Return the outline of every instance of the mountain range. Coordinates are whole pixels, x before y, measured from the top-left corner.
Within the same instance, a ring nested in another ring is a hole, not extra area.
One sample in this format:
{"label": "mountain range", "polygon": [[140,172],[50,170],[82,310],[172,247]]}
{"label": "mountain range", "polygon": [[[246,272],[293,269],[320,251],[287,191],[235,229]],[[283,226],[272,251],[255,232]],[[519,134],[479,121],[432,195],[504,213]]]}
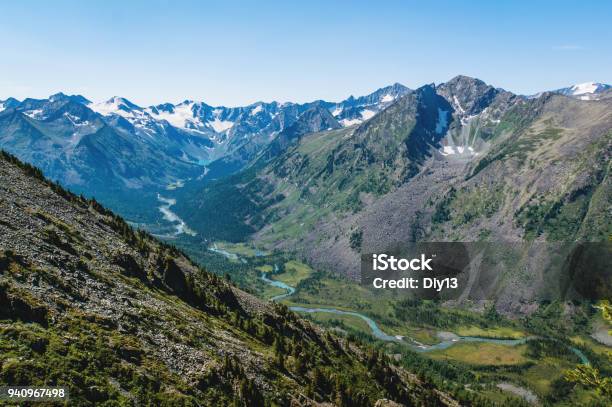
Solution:
{"label": "mountain range", "polygon": [[[284,130],[292,126],[302,114],[317,107],[332,114],[327,119],[330,128],[356,126],[368,120],[412,90],[397,83],[361,97],[351,97],[337,103],[322,100],[300,104],[295,103],[259,102],[243,107],[211,106],[205,103],[187,100],[177,104],[166,103],[153,106],[141,107],[122,97],[114,97],[104,102],[92,102],[80,95],[55,94],[46,99],[26,99],[21,102],[11,97],[0,102],[0,144],[4,149],[41,168],[47,176],[87,196],[96,196],[113,207],[126,210],[130,205],[122,205],[122,201],[137,202],[144,196],[155,196],[152,192],[177,181],[203,177],[216,177],[234,172],[242,168]],[[599,98],[609,94],[609,85],[590,83],[556,91],[582,98]]]}
{"label": "mountain range", "polygon": [[248,106],[231,108],[210,106],[203,102],[185,101],[176,105],[168,103],[143,108],[122,97],[114,97],[104,102],[94,103],[79,95],[68,96],[60,93],[51,96],[47,99],[26,99],[21,101],[11,98],[0,102],[0,146],[41,167],[47,176],[88,195],[95,195],[104,200],[113,198],[120,192],[130,193],[138,190],[162,187],[179,179],[195,178],[203,173],[203,165],[218,158],[244,148],[246,143],[258,147],[266,144],[284,129],[292,125],[301,114],[315,106],[329,110],[337,121],[334,125],[353,125],[367,119],[409,90],[396,83],[359,99],[352,97],[339,103],[320,101],[302,104],[288,103],[255,103]]}
{"label": "mountain range", "polygon": [[[185,222],[204,243],[219,239],[233,241],[252,240],[267,247],[294,251],[316,266],[358,278],[359,252],[380,249],[397,242],[420,240],[477,241],[526,241],[605,240],[610,234],[610,184],[609,179],[611,112],[610,86],[597,83],[581,84],[533,96],[517,95],[474,78],[460,75],[442,84],[428,84],[413,91],[397,83],[362,97],[351,97],[339,103],[320,101],[302,104],[272,102],[232,108],[210,106],[201,102],[185,101],[176,105],[167,103],[143,108],[117,96],[103,103],[93,103],[82,96],[53,95],[47,99],[5,100],[0,106],[0,147],[41,168],[44,174],[79,193],[96,198],[140,225],[164,221],[158,209],[160,194],[172,195],[175,213],[165,220]],[[534,293],[524,292],[525,298],[532,298]]]}
{"label": "mountain range", "polygon": [[214,182],[196,182],[177,192],[177,213],[205,238],[238,241],[250,240],[265,247],[296,252],[314,266],[359,278],[360,254],[382,252],[402,242],[423,241],[442,241],[543,242],[533,249],[516,254],[516,272],[507,273],[507,279],[498,281],[490,288],[509,312],[522,302],[534,300],[549,288],[545,279],[521,280],[519,269],[530,269],[532,276],[544,275],[553,264],[543,260],[555,249],[547,243],[574,241],[606,241],[612,234],[610,219],[612,188],[609,177],[612,148],[612,99],[584,100],[582,94],[571,97],[555,92],[547,92],[535,98],[522,97],[469,77],[459,76],[441,85],[427,85],[408,93],[384,110],[360,125],[305,134],[269,155],[272,144],[246,169]]}

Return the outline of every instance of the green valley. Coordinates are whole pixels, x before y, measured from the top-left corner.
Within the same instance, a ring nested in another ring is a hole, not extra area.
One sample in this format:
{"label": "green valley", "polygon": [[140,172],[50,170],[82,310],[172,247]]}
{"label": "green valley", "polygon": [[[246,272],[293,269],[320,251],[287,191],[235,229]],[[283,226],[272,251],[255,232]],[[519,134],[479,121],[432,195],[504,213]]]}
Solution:
{"label": "green valley", "polygon": [[[379,292],[375,293],[353,281],[318,271],[303,263],[283,254],[265,254],[250,246],[246,251],[243,244],[226,244],[219,244],[229,253],[241,254],[238,260],[220,256],[219,261],[238,262],[244,274],[255,276],[265,273],[272,279],[296,288],[296,292],[278,301],[286,306],[313,309],[331,309],[364,315],[373,320],[382,332],[402,339],[395,341],[378,340],[372,333],[372,327],[361,318],[355,315],[318,312],[298,312],[301,316],[351,340],[374,345],[390,355],[402,355],[399,360],[406,366],[420,366],[421,372],[431,380],[446,384],[445,389],[461,400],[480,400],[476,403],[501,402],[509,398],[518,403],[517,395],[498,387],[497,383],[510,383],[542,401],[567,405],[598,400],[587,391],[576,388],[564,379],[564,373],[583,363],[588,363],[603,372],[611,372],[612,366],[609,349],[587,338],[593,325],[599,318],[595,309],[583,309],[583,314],[567,319],[558,311],[562,304],[550,304],[545,312],[546,318],[542,321],[537,314],[524,319],[509,319],[499,314],[491,307],[446,307],[441,304],[407,301]],[[244,288],[268,299],[280,295],[281,288],[257,284],[249,286],[249,279],[244,279]],[[569,329],[565,332],[557,332],[552,338],[547,327],[564,323]],[[448,347],[436,348],[436,344],[444,343],[450,340]],[[448,365],[443,369],[436,363]],[[459,377],[457,371],[464,371]]]}

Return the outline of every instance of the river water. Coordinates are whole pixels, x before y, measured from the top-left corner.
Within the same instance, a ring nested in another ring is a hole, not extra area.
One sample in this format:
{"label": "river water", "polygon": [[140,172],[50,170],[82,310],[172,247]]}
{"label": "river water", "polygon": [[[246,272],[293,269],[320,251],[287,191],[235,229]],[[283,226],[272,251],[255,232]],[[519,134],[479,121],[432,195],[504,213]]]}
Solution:
{"label": "river water", "polygon": [[158,201],[163,204],[158,208],[162,214],[164,219],[173,225],[175,229],[173,236],[177,236],[183,233],[195,236],[196,234],[193,230],[189,228],[185,222],[175,213],[169,208],[176,204],[176,200],[171,198],[166,198],[158,194],[157,197]]}
{"label": "river water", "polygon": [[[334,308],[311,308],[299,306],[291,306],[289,309],[296,312],[305,313],[327,313],[339,315],[350,315],[362,319],[370,328],[374,337],[381,340],[406,343],[414,350],[418,352],[427,352],[437,350],[444,350],[455,344],[462,342],[475,342],[499,344],[509,346],[516,346],[538,338],[533,336],[517,339],[501,339],[477,337],[465,336],[460,336],[450,332],[439,332],[438,335],[440,342],[432,345],[423,344],[413,338],[396,335],[390,335],[386,333],[378,326],[376,322],[367,316],[357,312],[341,310]],[[267,284],[287,290],[287,293],[270,298],[273,302],[287,297],[295,293],[295,288],[277,280],[273,280],[267,277],[266,273],[262,273],[260,277]],[[588,359],[581,350],[574,347],[569,346],[569,349],[578,356],[582,364],[590,364]]]}
{"label": "river water", "polygon": [[[285,294],[278,295],[271,298],[271,301],[278,301],[295,293],[295,288],[290,286],[283,282],[276,280],[269,279],[266,274],[267,273],[263,273],[260,277],[264,282],[272,286],[283,289],[287,291]],[[295,308],[294,306],[290,308]]]}
{"label": "river water", "polygon": [[[451,332],[438,332],[439,343],[432,345],[423,344],[410,337],[405,337],[398,335],[394,336],[383,332],[374,320],[360,313],[332,308],[311,308],[299,306],[291,306],[289,309],[296,312],[305,313],[327,313],[341,315],[350,315],[361,319],[366,322],[375,337],[384,341],[402,342],[407,344],[414,350],[418,352],[426,352],[446,349],[457,343],[464,342],[477,342],[501,344],[508,346],[515,346],[526,343],[529,340],[536,339],[536,337],[529,337],[518,339],[501,339],[461,336],[455,334]],[[538,397],[529,389],[506,382],[496,384],[499,389],[516,394],[532,404],[538,404]],[[283,282],[277,280],[273,280],[267,277],[266,273],[262,273],[260,277],[264,282],[272,286],[284,289],[288,292],[271,298],[272,301],[277,301],[287,297],[295,293],[295,288]],[[567,346],[571,351],[578,356],[582,364],[589,365],[589,361],[582,351],[572,346]],[[278,270],[277,264],[273,269]]]}
{"label": "river water", "polygon": [[[362,319],[370,328],[374,337],[383,341],[404,343],[410,346],[414,350],[418,352],[426,352],[446,349],[455,344],[462,342],[478,342],[499,344],[509,346],[517,346],[537,337],[529,337],[518,339],[499,339],[478,337],[462,336],[457,335],[451,332],[438,331],[438,337],[441,341],[432,345],[423,344],[413,338],[397,335],[390,335],[386,333],[378,326],[376,322],[367,316],[357,312],[342,310],[330,307],[326,308],[317,307],[313,308],[298,306],[291,306],[289,309],[296,312],[305,313],[324,313],[353,316]],[[269,285],[286,290],[286,293],[271,298],[271,301],[278,301],[294,294],[297,289],[281,281],[270,279],[266,273],[261,273],[260,279]],[[231,259],[240,259],[236,254],[220,249],[215,244],[210,250]],[[578,356],[582,364],[590,364],[588,359],[580,349],[569,346],[569,349]],[[278,271],[278,265],[274,264],[274,271]]]}

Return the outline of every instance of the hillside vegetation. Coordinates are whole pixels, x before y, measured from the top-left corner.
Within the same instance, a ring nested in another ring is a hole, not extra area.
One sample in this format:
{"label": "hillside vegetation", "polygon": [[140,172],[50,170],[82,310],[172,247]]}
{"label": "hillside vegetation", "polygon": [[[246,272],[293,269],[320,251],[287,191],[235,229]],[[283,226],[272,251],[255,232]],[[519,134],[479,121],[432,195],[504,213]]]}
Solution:
{"label": "hillside vegetation", "polygon": [[81,198],[44,179],[39,171],[2,152],[0,165],[0,385],[62,385],[70,388],[70,405],[290,405],[310,405],[326,401],[341,406],[370,406],[383,397],[410,405],[456,405],[450,398],[393,363],[382,353],[338,338],[303,321],[284,307],[263,302],[241,291],[222,279],[199,268],[175,248],[159,242],[146,233],[132,230],[123,220],[94,201]]}

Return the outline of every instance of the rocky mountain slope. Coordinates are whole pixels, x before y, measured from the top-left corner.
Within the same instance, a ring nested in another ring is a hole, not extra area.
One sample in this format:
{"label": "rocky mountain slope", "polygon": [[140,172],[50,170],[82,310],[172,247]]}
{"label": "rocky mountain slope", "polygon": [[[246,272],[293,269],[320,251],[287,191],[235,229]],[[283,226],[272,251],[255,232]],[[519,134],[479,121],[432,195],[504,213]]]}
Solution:
{"label": "rocky mountain slope", "polygon": [[0,385],[66,385],[70,388],[71,405],[98,405],[105,402],[126,405],[322,405],[326,402],[341,406],[369,406],[384,398],[408,405],[457,405],[450,398],[393,364],[383,355],[337,338],[310,325],[280,306],[263,302],[237,289],[227,282],[198,268],[176,249],[159,242],[143,232],[134,232],[123,220],[94,201],[78,197],[44,179],[40,171],[2,152],[0,160]]}
{"label": "rocky mountain slope", "polygon": [[[434,157],[439,160],[451,156],[461,162],[466,162],[487,148],[487,139],[491,137],[493,125],[498,123],[501,112],[520,99],[506,92],[499,91],[479,81],[464,77],[459,77],[440,86],[427,85],[407,94],[379,114],[359,126],[305,135],[297,145],[289,145],[282,156],[262,167],[260,161],[242,173],[210,185],[198,192],[193,185],[184,191],[177,207],[198,230],[213,232],[210,223],[204,220],[217,204],[211,197],[221,190],[234,191],[236,196],[245,191],[251,203],[255,204],[255,210],[239,221],[257,230],[258,217],[271,201],[282,199],[262,215],[269,222],[282,218],[287,224],[277,225],[277,230],[295,231],[288,222],[305,223],[307,230],[327,214],[343,214],[361,211],[365,205],[396,189],[418,174],[426,161]],[[227,220],[242,216],[227,213]],[[474,129],[466,133],[464,129],[472,124]]]}
{"label": "rocky mountain slope", "polygon": [[[360,252],[383,249],[398,243],[413,241],[605,241],[612,233],[610,219],[612,195],[608,173],[612,148],[612,107],[610,99],[587,101],[548,92],[530,100],[493,87],[477,79],[460,76],[438,86],[428,85],[406,95],[382,112],[359,126],[307,135],[277,158],[264,166],[256,165],[240,174],[203,187],[198,191],[186,190],[177,208],[188,222],[212,238],[241,240],[249,237],[260,244],[298,252],[311,262],[323,268],[358,277]],[[227,212],[220,208],[219,203],[233,201]],[[509,291],[516,289],[513,283],[506,283]],[[533,298],[533,292],[525,292],[526,299]]]}

